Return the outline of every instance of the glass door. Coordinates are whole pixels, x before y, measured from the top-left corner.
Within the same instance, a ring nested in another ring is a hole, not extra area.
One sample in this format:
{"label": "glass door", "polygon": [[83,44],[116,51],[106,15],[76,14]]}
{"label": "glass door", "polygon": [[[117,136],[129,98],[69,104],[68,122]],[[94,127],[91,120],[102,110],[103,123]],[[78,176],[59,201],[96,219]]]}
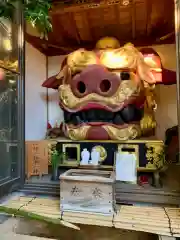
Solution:
{"label": "glass door", "polygon": [[0,197],[18,189],[24,182],[24,116],[24,96],[24,71],[23,64],[24,60],[23,56],[24,52],[23,28],[22,24],[23,20],[22,15],[19,8],[17,8],[17,12],[15,12],[13,20],[9,20],[0,18]]}

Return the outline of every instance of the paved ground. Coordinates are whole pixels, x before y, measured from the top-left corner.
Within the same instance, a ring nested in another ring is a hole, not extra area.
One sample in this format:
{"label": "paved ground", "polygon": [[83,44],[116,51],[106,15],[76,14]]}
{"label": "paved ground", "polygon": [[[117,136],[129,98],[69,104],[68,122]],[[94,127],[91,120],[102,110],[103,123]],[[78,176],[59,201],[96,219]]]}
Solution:
{"label": "paved ground", "polygon": [[[34,240],[51,240],[50,238],[46,238],[33,236],[18,234],[16,232],[18,229],[19,219],[10,217],[10,216],[2,214],[0,214],[0,240]],[[29,230],[30,230],[30,224],[29,226]],[[31,231],[29,231],[29,233],[30,235]],[[26,229],[27,231],[27,226]],[[28,227],[28,224],[27,225]]]}
{"label": "paved ground", "polygon": [[120,240],[118,239],[125,240],[157,240],[157,235],[150,234],[146,233],[129,231],[104,227],[88,226],[84,225],[80,225],[80,231],[58,225],[53,225],[42,222],[20,218],[9,217],[0,215],[0,240],[41,240],[45,239],[52,240],[52,239],[65,240]]}
{"label": "paved ground", "polygon": [[21,235],[12,233],[4,234],[3,235],[0,231],[0,239],[3,240],[13,240],[11,239],[16,240],[52,240],[48,238],[35,237],[33,236]]}

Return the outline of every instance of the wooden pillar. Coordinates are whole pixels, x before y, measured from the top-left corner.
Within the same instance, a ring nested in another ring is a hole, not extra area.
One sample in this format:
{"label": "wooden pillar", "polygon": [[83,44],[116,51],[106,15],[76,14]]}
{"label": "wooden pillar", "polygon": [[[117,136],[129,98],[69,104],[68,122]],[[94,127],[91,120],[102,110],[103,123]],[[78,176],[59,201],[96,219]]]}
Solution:
{"label": "wooden pillar", "polygon": [[[180,0],[174,0],[175,5],[174,9],[175,13],[175,27],[176,45],[176,69],[177,87],[177,108],[178,124],[178,128],[179,146],[179,151],[180,149]],[[179,155],[179,164],[180,162],[180,153]]]}

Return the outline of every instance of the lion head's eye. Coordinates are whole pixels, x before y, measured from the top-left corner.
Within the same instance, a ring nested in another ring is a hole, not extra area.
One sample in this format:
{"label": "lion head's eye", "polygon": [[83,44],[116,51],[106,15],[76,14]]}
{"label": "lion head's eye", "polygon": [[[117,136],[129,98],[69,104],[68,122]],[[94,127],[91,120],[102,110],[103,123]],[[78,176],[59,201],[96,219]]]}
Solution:
{"label": "lion head's eye", "polygon": [[121,80],[130,80],[130,73],[128,72],[121,72],[120,75]]}

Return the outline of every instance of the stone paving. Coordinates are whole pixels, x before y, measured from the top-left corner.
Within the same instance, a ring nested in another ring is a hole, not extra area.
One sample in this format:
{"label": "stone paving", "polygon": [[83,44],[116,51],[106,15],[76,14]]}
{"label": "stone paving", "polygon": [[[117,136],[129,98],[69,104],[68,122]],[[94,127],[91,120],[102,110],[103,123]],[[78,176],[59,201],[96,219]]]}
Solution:
{"label": "stone paving", "polygon": [[0,236],[1,240],[13,240],[11,239],[16,240],[52,240],[48,238],[35,237],[33,236],[22,235],[11,233],[5,234],[1,234],[1,233],[0,231]]}
{"label": "stone paving", "polygon": [[[22,218],[18,218],[10,217],[8,219],[6,215],[6,220],[0,224],[0,240],[11,240],[9,239],[18,240],[43,240],[47,239],[52,240],[52,239],[65,240],[120,240],[118,239],[125,240],[155,240],[159,237],[156,235],[140,232],[136,232],[117,229],[110,228],[106,227],[101,227],[81,225],[79,231],[69,228],[58,225],[50,224],[42,222],[31,220],[27,220]],[[2,215],[0,218],[1,219]]]}
{"label": "stone paving", "polygon": [[50,238],[46,238],[33,236],[28,235],[16,234],[16,228],[18,224],[19,220],[15,218],[8,217],[7,215],[0,215],[0,240],[33,240],[51,240]]}

